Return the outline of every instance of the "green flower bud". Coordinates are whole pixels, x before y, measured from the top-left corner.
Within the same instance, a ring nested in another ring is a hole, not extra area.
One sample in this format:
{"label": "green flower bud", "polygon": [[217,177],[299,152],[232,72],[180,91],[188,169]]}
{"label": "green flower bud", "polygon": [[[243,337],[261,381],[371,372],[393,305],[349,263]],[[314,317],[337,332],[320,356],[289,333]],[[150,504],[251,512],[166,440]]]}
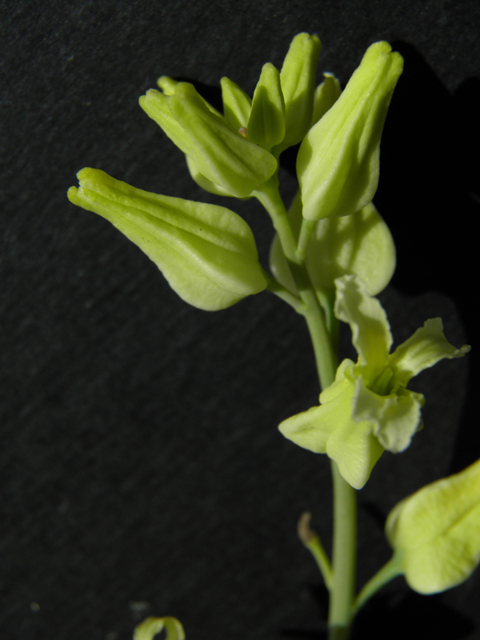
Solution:
{"label": "green flower bud", "polygon": [[270,62],[263,66],[261,75],[256,87],[254,94],[250,116],[247,128],[247,138],[253,142],[268,150],[283,140],[285,135],[285,107],[280,80],[280,75],[278,71]]}
{"label": "green flower bud", "polygon": [[242,129],[246,129],[250,116],[252,105],[252,100],[241,87],[226,77],[221,79],[222,98],[224,110],[224,117],[228,124],[236,131]]}
{"label": "green flower bud", "polygon": [[301,189],[304,217],[309,220],[316,220],[335,215],[343,216],[355,213],[371,202],[377,188],[379,171],[379,148],[381,135],[392,94],[403,67],[403,60],[399,53],[392,53],[390,45],[385,42],[379,42],[370,46],[339,99],[310,130],[302,142],[297,159],[297,173]]}
{"label": "green flower bud", "polygon": [[400,567],[410,587],[419,593],[428,594],[440,592],[458,585],[469,577],[480,561],[480,460],[461,472],[428,485],[398,503],[388,516],[386,524],[386,535],[395,552]]}
{"label": "green flower bud", "polygon": [[332,73],[324,73],[324,81],[315,89],[313,105],[313,109],[311,125],[312,126],[318,122],[333,105],[337,101],[341,94],[341,88],[338,80]]}
{"label": "green flower bud", "polygon": [[176,618],[170,617],[159,618],[155,617],[148,617],[139,625],[134,629],[133,640],[153,640],[156,635],[165,630],[165,640],[185,640],[185,633],[182,625]]}
{"label": "green flower bud", "polygon": [[250,228],[240,216],[223,207],[149,193],[114,179],[100,170],[85,168],[77,174],[80,184],[80,188],[70,187],[67,197],[75,204],[100,215],[110,222],[149,256],[162,272],[171,286],[185,301],[198,308],[206,310],[217,310],[229,307],[248,295],[259,293],[266,288],[267,282],[259,262],[254,238]]}
{"label": "green flower bud", "polygon": [[310,35],[306,33],[299,33],[293,40],[287,53],[280,73],[281,85],[285,103],[286,130],[284,139],[280,146],[280,151],[296,144],[302,140],[310,128],[312,117],[317,65],[321,47],[320,39],[315,35]]}
{"label": "green flower bud", "polygon": [[152,89],[140,98],[140,105],[151,118],[155,120],[172,140],[192,161],[200,174],[233,196],[246,197],[255,189],[264,184],[277,170],[277,162],[269,152],[246,139],[232,128],[197,92],[191,84],[182,82],[175,85],[168,85],[169,96]]}

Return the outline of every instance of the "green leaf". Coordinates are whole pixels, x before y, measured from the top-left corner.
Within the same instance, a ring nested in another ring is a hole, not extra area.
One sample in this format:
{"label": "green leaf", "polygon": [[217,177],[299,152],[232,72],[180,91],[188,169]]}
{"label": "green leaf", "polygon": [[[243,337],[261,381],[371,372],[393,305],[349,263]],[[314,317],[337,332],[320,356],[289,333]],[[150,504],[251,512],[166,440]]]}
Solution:
{"label": "green leaf", "polygon": [[469,577],[480,561],[480,460],[461,472],[428,485],[398,503],[388,516],[386,524],[386,535],[395,552],[401,560],[403,572],[410,587],[419,593],[428,594],[444,591],[461,583]]}
{"label": "green leaf", "polygon": [[297,173],[301,188],[304,217],[308,220],[317,220],[325,217],[351,215],[371,202],[378,186],[380,139],[392,94],[403,67],[403,58],[397,53],[392,53],[390,45],[384,41],[372,45],[366,52],[360,65],[353,75],[338,100],[310,130],[302,142],[297,159]]}
{"label": "green leaf", "polygon": [[258,293],[266,288],[267,282],[260,265],[253,235],[249,227],[240,216],[223,207],[153,194],[130,186],[111,177],[102,171],[87,168],[79,172],[80,188],[71,187],[67,195],[73,203],[100,215],[108,220],[152,259],[163,273],[174,290],[187,302],[198,308],[206,310],[219,310],[230,306],[248,295]]}

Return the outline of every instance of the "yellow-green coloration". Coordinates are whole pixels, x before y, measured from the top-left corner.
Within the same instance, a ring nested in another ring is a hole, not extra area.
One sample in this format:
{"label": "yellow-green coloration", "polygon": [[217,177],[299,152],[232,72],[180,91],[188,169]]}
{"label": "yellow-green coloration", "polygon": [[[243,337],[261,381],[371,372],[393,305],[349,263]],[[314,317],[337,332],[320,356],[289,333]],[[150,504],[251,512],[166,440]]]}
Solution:
{"label": "yellow-green coloration", "polygon": [[389,515],[386,524],[386,535],[397,556],[408,584],[414,590],[423,594],[430,594],[446,590],[459,584],[468,578],[480,561],[480,460],[461,472],[426,486],[397,504]]}
{"label": "yellow-green coloration", "polygon": [[316,220],[335,215],[341,216],[355,213],[371,202],[378,186],[380,140],[391,96],[403,68],[403,60],[399,53],[392,53],[390,45],[384,41],[371,45],[338,100],[309,131],[301,144],[297,160],[297,173],[301,189],[304,217],[308,220]]}
{"label": "yellow-green coloration", "polygon": [[165,630],[165,640],[185,640],[185,635],[184,630],[181,624],[176,618],[170,617],[157,618],[155,617],[149,617],[134,629],[133,640],[153,640],[156,635]]}
{"label": "yellow-green coloration", "polygon": [[317,123],[333,105],[337,101],[341,94],[340,84],[337,78],[331,73],[324,73],[324,80],[315,90],[313,104],[313,111],[312,115],[311,126]]}
{"label": "yellow-green coloration", "polygon": [[[336,279],[345,275],[357,275],[363,280],[370,295],[376,295],[386,287],[393,275],[396,263],[396,254],[393,239],[387,226],[371,202],[361,210],[350,216],[325,218],[316,222],[309,241],[305,263],[313,285],[319,297],[326,295],[333,300]],[[272,272],[277,280],[293,293],[298,294],[297,289],[281,247],[278,236],[275,236],[270,253],[270,264]],[[289,211],[292,227],[298,240],[302,218],[300,193],[297,195]]]}
{"label": "yellow-green coloration", "polygon": [[246,128],[248,139],[268,150],[282,141],[285,135],[285,104],[280,81],[280,75],[278,71],[270,62],[263,66],[261,75],[255,89],[249,120]]}
{"label": "yellow-green coloration", "polygon": [[70,201],[107,219],[151,258],[162,272],[174,290],[187,302],[198,308],[206,310],[218,310],[231,306],[246,296],[258,293],[266,288],[267,282],[259,263],[254,237],[247,223],[235,213],[223,207],[153,194],[133,187],[123,182],[116,180],[100,170],[86,168],[78,173],[80,188],[71,187],[68,194]]}
{"label": "yellow-green coloration", "polygon": [[182,82],[176,84],[172,83],[167,86],[167,94],[152,89],[139,99],[140,105],[151,118],[163,129],[166,134],[186,155],[195,166],[197,171],[209,181],[231,196],[245,197],[266,182],[277,170],[277,161],[269,152],[243,137],[228,124],[224,117],[219,114],[202,98],[191,84]]}
{"label": "yellow-green coloration", "polygon": [[313,110],[313,103],[316,79],[316,72],[321,46],[319,38],[315,35],[300,33],[293,39],[286,56],[280,74],[280,79],[285,105],[285,136],[278,148],[275,152],[278,156],[281,151],[300,142],[306,134],[310,127]]}
{"label": "yellow-green coloration", "polygon": [[392,337],[386,315],[378,300],[368,295],[364,283],[355,276],[347,276],[336,280],[337,292],[335,315],[339,320],[349,323],[352,333],[352,341],[358,354],[357,364],[346,358],[338,367],[335,382],[320,394],[320,405],[290,418],[281,423],[279,428],[283,435],[302,447],[318,453],[325,453],[337,463],[340,473],[349,484],[357,489],[362,488],[368,479],[373,467],[385,449],[395,453],[405,450],[421,424],[421,408],[425,402],[422,395],[405,389],[411,378],[440,360],[461,357],[470,349],[466,345],[458,350],[445,339],[440,318],[429,320],[391,354]]}

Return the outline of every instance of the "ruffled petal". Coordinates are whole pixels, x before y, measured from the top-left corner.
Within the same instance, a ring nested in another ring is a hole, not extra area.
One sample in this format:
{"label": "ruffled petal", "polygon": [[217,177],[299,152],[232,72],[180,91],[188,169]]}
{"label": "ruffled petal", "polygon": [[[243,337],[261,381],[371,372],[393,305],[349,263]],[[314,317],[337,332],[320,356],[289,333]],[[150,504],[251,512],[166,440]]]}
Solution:
{"label": "ruffled petal", "polygon": [[464,356],[470,350],[470,346],[465,345],[458,349],[449,343],[444,335],[442,321],[439,317],[426,321],[423,327],[419,328],[412,336],[396,349],[389,359],[390,366],[396,370],[396,376],[405,387],[409,380],[423,370],[432,366],[444,358],[450,359]]}
{"label": "ruffled petal", "polygon": [[383,396],[376,394],[366,387],[360,376],[355,383],[355,392],[352,403],[352,420],[361,423],[367,419],[373,426],[373,433],[384,448],[395,453],[405,450],[409,445],[413,436],[419,428],[421,421],[421,408],[425,402],[422,395],[401,388],[397,393]]}
{"label": "ruffled petal", "polygon": [[361,489],[367,481],[372,469],[384,450],[372,432],[373,424],[367,421],[359,423],[352,420],[352,401],[355,390],[352,375],[354,364],[349,360],[344,360],[338,369],[335,383],[323,392],[320,397],[321,405],[283,421],[279,427],[283,435],[302,447],[318,453],[325,453],[337,463],[340,473],[349,484],[357,489]]}
{"label": "ruffled petal", "polygon": [[352,332],[352,341],[359,355],[359,366],[366,368],[368,375],[374,377],[382,371],[387,363],[392,340],[389,324],[384,310],[378,300],[368,295],[365,284],[356,276],[349,275],[335,280],[337,291],[335,307],[335,314],[338,319],[349,324]]}

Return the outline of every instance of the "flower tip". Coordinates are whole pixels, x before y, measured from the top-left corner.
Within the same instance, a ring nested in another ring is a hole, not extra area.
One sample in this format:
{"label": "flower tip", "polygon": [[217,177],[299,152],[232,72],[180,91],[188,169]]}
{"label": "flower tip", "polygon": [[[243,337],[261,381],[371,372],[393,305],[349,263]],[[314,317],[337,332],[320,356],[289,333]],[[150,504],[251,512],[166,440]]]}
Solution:
{"label": "flower tip", "polygon": [[72,204],[77,204],[78,198],[77,194],[78,190],[78,188],[74,186],[72,186],[68,189],[67,193],[67,197]]}

